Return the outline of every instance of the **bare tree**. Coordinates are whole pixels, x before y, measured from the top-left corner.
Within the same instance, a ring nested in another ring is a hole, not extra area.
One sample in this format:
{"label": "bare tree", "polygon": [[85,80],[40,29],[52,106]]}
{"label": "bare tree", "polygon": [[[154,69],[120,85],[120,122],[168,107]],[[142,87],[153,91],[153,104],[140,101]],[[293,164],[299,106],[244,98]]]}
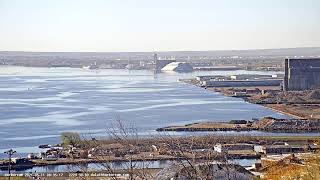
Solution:
{"label": "bare tree", "polygon": [[[179,175],[189,179],[215,179],[215,174],[214,169],[217,165],[217,161],[219,161],[219,167],[221,166],[228,180],[236,178],[233,174],[235,167],[230,164],[230,156],[226,153],[218,153],[213,151],[214,145],[218,142],[235,142],[248,141],[248,137],[236,137],[236,138],[221,136],[214,136],[210,135],[204,136],[175,137],[164,133],[153,136],[151,134],[148,138],[139,136],[138,131],[134,124],[126,123],[117,115],[110,128],[107,128],[107,138],[102,140],[88,140],[84,140],[86,145],[83,146],[92,154],[92,159],[96,162],[98,162],[100,167],[99,170],[110,174],[112,179],[118,179],[117,173],[128,174],[128,179],[154,179],[156,174],[157,173],[151,172],[150,165],[150,160],[169,159],[179,168]],[[120,169],[114,166],[114,162],[120,162],[122,166]],[[83,169],[80,171],[88,171],[88,169]]]}

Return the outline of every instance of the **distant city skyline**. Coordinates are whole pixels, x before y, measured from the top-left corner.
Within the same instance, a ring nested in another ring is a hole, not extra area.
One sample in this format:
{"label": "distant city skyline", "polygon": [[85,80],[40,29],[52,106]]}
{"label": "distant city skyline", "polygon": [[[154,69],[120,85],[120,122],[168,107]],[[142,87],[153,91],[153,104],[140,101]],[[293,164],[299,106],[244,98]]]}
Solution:
{"label": "distant city skyline", "polygon": [[315,0],[198,0],[163,0],[159,1],[147,0],[139,0],[135,1],[127,0],[46,0],[0,0],[0,51],[33,51],[106,52],[165,51],[191,51],[214,50],[238,50],[306,47],[320,47],[320,0]]}

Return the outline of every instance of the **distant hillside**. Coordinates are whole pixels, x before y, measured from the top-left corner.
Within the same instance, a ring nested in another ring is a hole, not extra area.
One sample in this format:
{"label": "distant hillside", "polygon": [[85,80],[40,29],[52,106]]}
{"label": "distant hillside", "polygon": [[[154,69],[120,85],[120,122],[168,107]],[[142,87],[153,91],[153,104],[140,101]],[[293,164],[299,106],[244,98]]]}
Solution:
{"label": "distant hillside", "polygon": [[266,49],[246,50],[230,50],[210,51],[194,51],[176,52],[174,53],[193,55],[197,55],[218,56],[243,56],[247,57],[254,56],[320,56],[320,47],[312,47],[308,48],[295,48],[275,49]]}
{"label": "distant hillside", "polygon": [[[105,68],[118,68],[122,69],[126,67],[127,64],[131,63],[140,68],[151,68],[150,63],[153,59],[154,52],[33,52],[11,51],[0,51],[0,65],[26,66],[41,67],[77,67],[90,66],[94,63],[97,67],[101,66]],[[198,66],[225,65],[229,65],[240,66],[244,69],[259,70],[268,70],[268,67],[272,67],[278,70],[283,68],[283,62],[286,57],[306,58],[311,57],[320,57],[320,47],[315,47],[311,48],[298,48],[276,49],[243,50],[231,50],[209,51],[181,51],[157,52],[159,59],[175,59],[176,61],[180,61],[194,63]],[[141,62],[147,66],[139,67]]]}
{"label": "distant hillside", "polygon": [[[256,57],[262,56],[267,57],[284,57],[288,56],[292,57],[297,56],[320,56],[320,47],[310,47],[308,48],[296,48],[274,49],[267,49],[245,50],[228,50],[206,51],[178,51],[160,52],[156,52],[162,56],[210,56],[212,57],[227,56]],[[11,57],[13,56],[18,57],[24,56],[25,57],[61,57],[73,59],[82,58],[119,58],[132,56],[151,57],[154,52],[33,52],[11,51],[0,51],[0,58]]]}

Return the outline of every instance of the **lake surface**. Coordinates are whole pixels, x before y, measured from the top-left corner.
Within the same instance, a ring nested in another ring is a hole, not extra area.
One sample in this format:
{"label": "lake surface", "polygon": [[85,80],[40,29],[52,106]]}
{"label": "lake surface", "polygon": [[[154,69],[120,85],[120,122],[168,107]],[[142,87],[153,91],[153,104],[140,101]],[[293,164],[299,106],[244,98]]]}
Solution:
{"label": "lake surface", "polygon": [[[220,71],[212,72],[198,72],[183,74],[169,73],[162,73],[155,76],[151,71],[137,70],[94,70],[71,68],[43,68],[11,67],[1,66],[0,71],[0,151],[10,148],[14,148],[20,153],[36,151],[34,147],[40,144],[52,144],[59,143],[59,136],[61,132],[70,131],[76,131],[93,136],[102,136],[107,135],[106,129],[115,126],[115,120],[119,119],[125,124],[135,127],[140,135],[158,134],[154,129],[165,126],[183,124],[200,121],[227,121],[233,119],[243,119],[260,118],[265,116],[288,117],[258,105],[248,103],[236,98],[226,97],[220,94],[176,81],[181,78],[190,78],[199,75],[207,75],[258,74],[274,74],[274,72]],[[182,135],[188,133],[172,133],[176,135]],[[250,135],[254,132],[244,132]]]}

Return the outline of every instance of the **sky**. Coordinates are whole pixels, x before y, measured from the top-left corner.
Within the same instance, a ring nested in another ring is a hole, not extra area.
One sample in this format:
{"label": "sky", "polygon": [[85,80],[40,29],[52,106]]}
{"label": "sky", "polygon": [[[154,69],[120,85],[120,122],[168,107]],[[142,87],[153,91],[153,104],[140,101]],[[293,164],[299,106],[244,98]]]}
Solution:
{"label": "sky", "polygon": [[143,51],[233,50],[305,47],[320,47],[320,0],[0,0],[0,51],[73,51],[96,52]]}

